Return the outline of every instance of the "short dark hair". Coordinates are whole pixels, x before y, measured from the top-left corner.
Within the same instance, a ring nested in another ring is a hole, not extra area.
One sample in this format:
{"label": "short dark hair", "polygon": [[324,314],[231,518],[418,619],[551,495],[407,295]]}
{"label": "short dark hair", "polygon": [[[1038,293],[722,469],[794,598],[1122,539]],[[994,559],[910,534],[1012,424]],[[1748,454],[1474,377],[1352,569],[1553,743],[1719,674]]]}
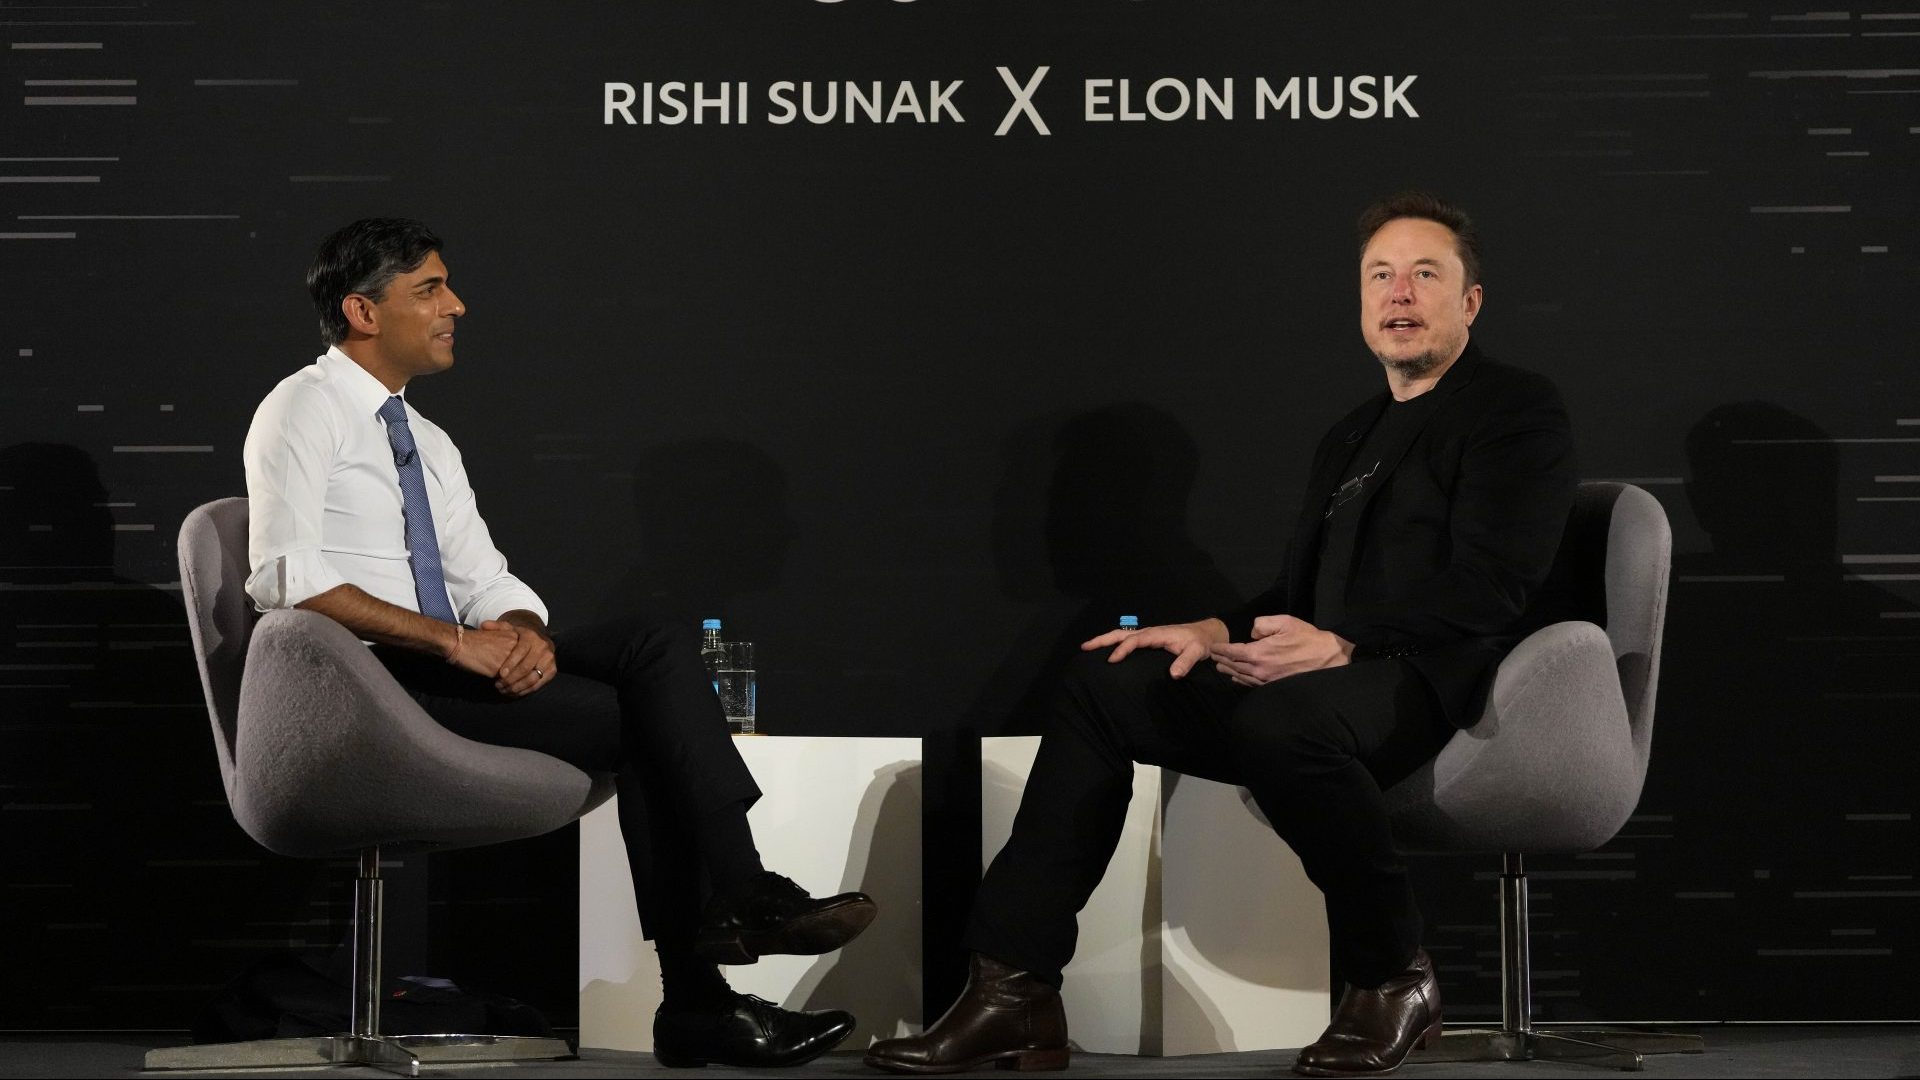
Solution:
{"label": "short dark hair", "polygon": [[398,218],[372,218],[356,221],[332,232],[322,242],[307,272],[307,286],[317,310],[323,343],[332,347],[345,340],[350,327],[342,310],[342,302],[348,295],[357,293],[379,302],[395,276],[418,269],[430,253],[443,249],[443,241],[422,222]]}
{"label": "short dark hair", "polygon": [[1479,237],[1468,215],[1457,206],[1426,191],[1407,190],[1376,201],[1364,209],[1357,222],[1359,246],[1362,253],[1378,231],[1392,220],[1411,218],[1433,221],[1447,228],[1454,234],[1456,251],[1463,264],[1466,279],[1462,289],[1481,283],[1482,260]]}

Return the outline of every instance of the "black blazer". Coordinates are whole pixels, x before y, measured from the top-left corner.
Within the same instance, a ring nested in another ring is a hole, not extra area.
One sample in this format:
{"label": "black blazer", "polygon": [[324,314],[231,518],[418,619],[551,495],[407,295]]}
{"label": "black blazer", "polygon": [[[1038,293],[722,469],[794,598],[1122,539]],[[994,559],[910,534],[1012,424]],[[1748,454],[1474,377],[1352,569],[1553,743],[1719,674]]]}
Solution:
{"label": "black blazer", "polygon": [[[1354,662],[1404,656],[1426,679],[1448,719],[1458,727],[1477,722],[1494,667],[1532,628],[1525,616],[1531,596],[1547,577],[1567,521],[1577,484],[1568,417],[1555,386],[1542,375],[1486,359],[1472,343],[1428,394],[1438,395],[1423,424],[1397,446],[1389,446],[1360,495],[1359,520],[1343,619],[1325,628],[1356,644]],[[1325,509],[1356,451],[1391,399],[1384,390],[1337,422],[1320,441],[1282,575],[1273,587],[1224,617],[1234,640],[1248,640],[1256,616],[1285,613],[1313,622],[1314,580]]]}

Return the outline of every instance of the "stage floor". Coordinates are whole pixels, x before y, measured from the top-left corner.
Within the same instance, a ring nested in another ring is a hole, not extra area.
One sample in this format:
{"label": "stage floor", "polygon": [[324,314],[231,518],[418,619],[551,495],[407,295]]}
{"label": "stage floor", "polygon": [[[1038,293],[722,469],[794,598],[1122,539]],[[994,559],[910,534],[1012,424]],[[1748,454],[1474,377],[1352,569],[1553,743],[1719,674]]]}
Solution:
{"label": "stage floor", "polygon": [[[1706,1054],[1648,1056],[1647,1077],[1920,1077],[1920,1024],[1712,1025],[1689,1029],[1706,1038]],[[53,1035],[0,1036],[0,1077],[106,1077],[136,1075],[146,1048],[179,1041],[150,1034],[74,1033]],[[1075,1077],[1272,1077],[1289,1075],[1292,1051],[1265,1051],[1172,1058],[1141,1058],[1107,1055],[1075,1055],[1069,1074]],[[579,1078],[690,1075],[658,1066],[649,1054],[587,1049],[580,1060],[514,1067],[490,1066],[432,1070],[434,1076]],[[1394,1075],[1412,1080],[1490,1076],[1599,1077],[1613,1070],[1549,1062],[1494,1064],[1410,1065]],[[801,1068],[779,1071],[784,1076],[875,1078],[884,1075],[861,1064],[859,1052],[834,1053]],[[264,1075],[287,1076],[304,1074],[349,1077],[378,1077],[391,1075],[364,1067],[274,1072]]]}

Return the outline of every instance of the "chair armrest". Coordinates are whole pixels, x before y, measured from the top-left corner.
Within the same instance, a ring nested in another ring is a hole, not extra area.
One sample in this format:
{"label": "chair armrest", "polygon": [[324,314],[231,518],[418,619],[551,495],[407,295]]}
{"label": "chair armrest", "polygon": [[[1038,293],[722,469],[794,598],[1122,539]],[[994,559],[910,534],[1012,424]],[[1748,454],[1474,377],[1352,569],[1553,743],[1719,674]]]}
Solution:
{"label": "chair armrest", "polygon": [[346,853],[373,845],[439,849],[497,842],[550,832],[583,814],[605,787],[571,765],[537,752],[487,745],[455,735],[429,717],[353,634],[323,614],[294,609],[268,612],[253,630],[239,697],[232,803],[241,826],[262,845],[282,855],[314,857]]}
{"label": "chair armrest", "polygon": [[1562,622],[1545,627],[1526,638],[1501,663],[1480,722],[1456,734],[1433,761],[1386,793],[1396,838],[1410,850],[1552,853],[1589,851],[1605,843],[1624,824],[1637,802],[1645,772],[1634,750],[1612,647],[1604,630],[1588,622]]}

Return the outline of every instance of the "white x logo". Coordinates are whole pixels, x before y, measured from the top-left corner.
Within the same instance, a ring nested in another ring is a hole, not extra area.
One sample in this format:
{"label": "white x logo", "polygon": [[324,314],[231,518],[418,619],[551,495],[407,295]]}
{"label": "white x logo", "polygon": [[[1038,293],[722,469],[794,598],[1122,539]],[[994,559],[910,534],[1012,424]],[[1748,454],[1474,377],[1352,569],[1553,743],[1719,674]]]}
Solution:
{"label": "white x logo", "polygon": [[1032,96],[1049,71],[1051,66],[1039,66],[1025,86],[1020,85],[1008,68],[1001,66],[997,70],[1004,83],[1014,95],[1015,99],[995,133],[996,136],[1004,136],[1018,117],[1023,112],[1040,135],[1050,135],[1049,129],[1032,104]]}

